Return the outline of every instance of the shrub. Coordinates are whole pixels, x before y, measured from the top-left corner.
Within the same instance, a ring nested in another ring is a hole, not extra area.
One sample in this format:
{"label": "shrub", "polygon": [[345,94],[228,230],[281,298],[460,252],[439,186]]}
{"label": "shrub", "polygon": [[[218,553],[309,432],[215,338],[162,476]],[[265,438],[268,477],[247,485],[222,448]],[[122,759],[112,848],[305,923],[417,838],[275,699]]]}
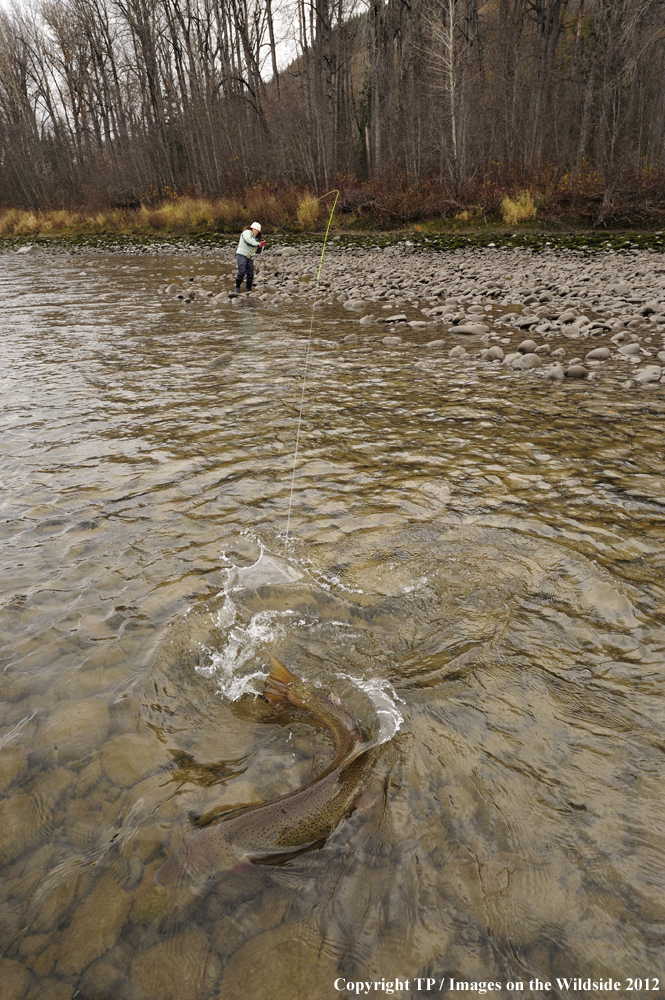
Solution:
{"label": "shrub", "polygon": [[536,208],[533,197],[529,191],[522,191],[514,200],[507,196],[501,201],[501,212],[504,223],[511,226],[519,222],[528,220],[536,217]]}
{"label": "shrub", "polygon": [[319,201],[308,193],[299,200],[297,211],[297,219],[300,227],[304,229],[312,229],[316,225],[319,215],[320,206]]}

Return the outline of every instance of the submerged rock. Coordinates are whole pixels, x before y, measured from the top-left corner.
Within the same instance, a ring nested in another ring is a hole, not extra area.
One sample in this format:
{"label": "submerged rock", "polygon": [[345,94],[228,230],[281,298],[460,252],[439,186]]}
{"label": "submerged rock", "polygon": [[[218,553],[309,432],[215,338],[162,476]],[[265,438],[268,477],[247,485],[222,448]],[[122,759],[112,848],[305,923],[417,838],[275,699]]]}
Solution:
{"label": "submerged rock", "polygon": [[[201,928],[195,926],[187,928],[178,934],[153,946],[137,956],[131,965],[131,980],[138,1000],[196,1000],[200,997],[207,996],[217,983],[221,968],[219,958],[211,950],[207,936]],[[227,996],[248,997],[247,984]],[[274,984],[270,982],[271,996],[275,996]]]}
{"label": "submerged rock", "polygon": [[19,792],[0,801],[0,830],[3,834],[0,838],[0,868],[19,856],[26,850],[36,845],[44,836],[52,818],[52,809],[42,797],[23,792]]}
{"label": "submerged rock", "polygon": [[61,975],[78,974],[115,944],[131,906],[132,897],[109,877],[103,877],[75,911],[71,923],[62,935],[60,952],[56,971]]}
{"label": "submerged rock", "polygon": [[163,744],[146,728],[145,734],[131,733],[120,734],[104,744],[101,753],[102,770],[112,783],[119,787],[131,787],[155,770],[169,762],[171,758]]}
{"label": "submerged rock", "polygon": [[27,990],[33,980],[32,976],[28,969],[20,962],[6,958],[0,956],[0,987],[3,1000],[23,1000]]}
{"label": "submerged rock", "polygon": [[51,713],[41,721],[35,737],[35,748],[41,750],[53,750],[60,760],[70,760],[81,759],[101,744],[106,737],[110,723],[108,707],[103,701],[93,698],[87,698],[58,703]]}
{"label": "submerged rock", "polygon": [[[246,942],[231,958],[226,968],[220,985],[219,1000],[237,997],[243,1000],[274,1000],[278,997],[326,997],[330,995],[330,988],[338,973],[337,960],[321,947],[320,935],[309,927],[293,925],[283,925],[257,936]],[[255,974],[257,969],[262,970],[260,975]]]}
{"label": "submerged rock", "polygon": [[232,361],[233,356],[229,351],[219,356],[211,362],[210,368],[214,368],[223,367]]}

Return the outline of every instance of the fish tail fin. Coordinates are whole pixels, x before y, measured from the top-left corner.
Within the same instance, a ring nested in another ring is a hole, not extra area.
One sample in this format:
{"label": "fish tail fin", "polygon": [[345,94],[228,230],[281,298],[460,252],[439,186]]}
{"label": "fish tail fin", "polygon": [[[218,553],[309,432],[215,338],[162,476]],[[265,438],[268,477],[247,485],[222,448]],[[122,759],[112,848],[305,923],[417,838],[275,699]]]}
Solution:
{"label": "fish tail fin", "polygon": [[283,664],[270,654],[268,654],[270,662],[270,672],[265,682],[264,693],[266,698],[271,705],[275,705],[282,704],[289,701],[289,688],[292,682],[297,679]]}

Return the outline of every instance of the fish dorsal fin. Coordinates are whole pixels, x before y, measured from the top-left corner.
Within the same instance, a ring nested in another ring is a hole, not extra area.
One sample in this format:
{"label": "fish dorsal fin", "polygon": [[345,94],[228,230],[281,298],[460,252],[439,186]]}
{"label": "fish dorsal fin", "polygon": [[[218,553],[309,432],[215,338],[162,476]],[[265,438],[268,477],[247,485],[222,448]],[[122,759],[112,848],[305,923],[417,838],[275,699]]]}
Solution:
{"label": "fish dorsal fin", "polygon": [[265,682],[264,695],[271,705],[275,705],[289,701],[289,685],[298,679],[279,661],[275,657],[268,653],[270,664],[270,672],[268,677]]}

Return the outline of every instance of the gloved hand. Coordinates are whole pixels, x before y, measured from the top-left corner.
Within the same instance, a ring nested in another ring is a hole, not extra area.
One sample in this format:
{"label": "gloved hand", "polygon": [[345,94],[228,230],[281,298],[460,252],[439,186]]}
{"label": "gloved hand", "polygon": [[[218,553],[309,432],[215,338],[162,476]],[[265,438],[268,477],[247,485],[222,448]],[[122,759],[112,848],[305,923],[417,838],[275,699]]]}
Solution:
{"label": "gloved hand", "polygon": [[259,244],[259,247],[262,249],[266,244],[266,239]]}

